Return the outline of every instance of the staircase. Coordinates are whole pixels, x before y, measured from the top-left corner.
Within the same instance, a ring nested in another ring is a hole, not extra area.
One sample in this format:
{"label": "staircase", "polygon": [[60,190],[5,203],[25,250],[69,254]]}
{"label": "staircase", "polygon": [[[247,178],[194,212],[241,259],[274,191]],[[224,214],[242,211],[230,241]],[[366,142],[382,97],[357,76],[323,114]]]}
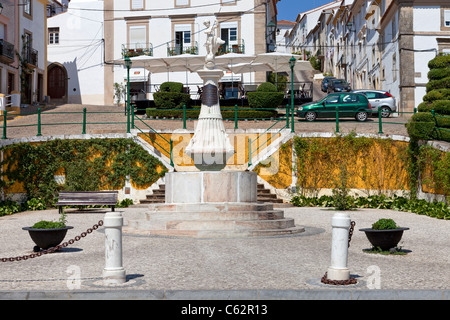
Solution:
{"label": "staircase", "polygon": [[[278,198],[276,194],[271,193],[270,189],[265,188],[263,184],[257,184],[257,201],[264,203],[270,203],[274,204],[274,207],[287,207],[292,205],[288,203],[284,203],[282,199]],[[165,203],[165,185],[161,184],[158,189],[154,189],[152,194],[146,195],[146,199],[140,200],[140,204],[146,204]]]}

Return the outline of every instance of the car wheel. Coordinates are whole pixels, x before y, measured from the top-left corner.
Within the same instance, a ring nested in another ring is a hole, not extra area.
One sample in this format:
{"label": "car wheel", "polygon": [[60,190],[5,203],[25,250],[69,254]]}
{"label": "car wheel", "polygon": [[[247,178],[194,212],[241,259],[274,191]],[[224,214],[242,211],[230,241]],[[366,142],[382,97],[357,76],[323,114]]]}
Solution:
{"label": "car wheel", "polygon": [[392,110],[388,107],[385,106],[380,108],[379,112],[381,112],[381,117],[384,118],[388,118],[390,115],[390,111]]}
{"label": "car wheel", "polygon": [[306,112],[305,117],[306,120],[309,121],[314,121],[316,118],[317,117],[315,112]]}
{"label": "car wheel", "polygon": [[367,120],[368,116],[369,115],[365,112],[357,112],[355,116],[355,117],[357,121],[361,121],[362,122]]}

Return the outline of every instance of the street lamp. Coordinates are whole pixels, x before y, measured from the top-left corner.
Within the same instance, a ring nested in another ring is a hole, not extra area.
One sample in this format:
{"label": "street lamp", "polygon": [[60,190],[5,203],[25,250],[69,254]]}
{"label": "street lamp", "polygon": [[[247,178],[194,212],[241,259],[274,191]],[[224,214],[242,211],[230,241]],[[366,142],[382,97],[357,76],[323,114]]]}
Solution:
{"label": "street lamp", "polygon": [[289,64],[291,71],[291,132],[294,132],[294,86],[293,84],[294,78],[293,74],[294,75],[293,71],[296,63],[296,59],[295,57],[291,57],[290,61],[289,59]]}
{"label": "street lamp", "polygon": [[127,110],[126,109],[127,115],[127,133],[130,133],[130,69],[132,65],[132,63],[129,57],[127,56],[125,56],[125,65],[127,69],[127,102],[126,106]]}

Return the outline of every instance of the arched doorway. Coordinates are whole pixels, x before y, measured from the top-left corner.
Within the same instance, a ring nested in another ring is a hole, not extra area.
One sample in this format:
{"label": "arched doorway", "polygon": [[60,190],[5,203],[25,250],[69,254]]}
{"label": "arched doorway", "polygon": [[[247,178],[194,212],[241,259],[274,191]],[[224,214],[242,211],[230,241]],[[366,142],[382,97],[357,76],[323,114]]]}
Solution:
{"label": "arched doorway", "polygon": [[68,81],[67,72],[65,67],[59,64],[53,63],[48,68],[48,82],[47,86],[48,96],[50,96],[50,102],[58,102],[67,103],[67,79]]}

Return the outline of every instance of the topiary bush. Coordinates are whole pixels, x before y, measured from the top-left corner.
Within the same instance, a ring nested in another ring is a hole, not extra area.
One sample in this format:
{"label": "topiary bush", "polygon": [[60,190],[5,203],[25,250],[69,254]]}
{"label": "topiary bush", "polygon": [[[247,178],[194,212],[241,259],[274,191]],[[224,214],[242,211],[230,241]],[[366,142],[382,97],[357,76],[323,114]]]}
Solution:
{"label": "topiary bush", "polygon": [[278,108],[282,102],[284,98],[284,92],[278,92],[276,86],[269,82],[265,82],[258,86],[257,90],[254,92],[247,92],[249,106],[252,108]]}
{"label": "topiary bush", "polygon": [[153,96],[156,108],[161,109],[179,109],[183,108],[183,105],[190,106],[191,102],[190,94],[183,92],[183,84],[178,82],[166,82],[161,84],[160,88],[160,92],[153,93]]}
{"label": "topiary bush", "polygon": [[[428,74],[429,81],[426,86],[426,90],[427,94],[423,97],[423,102],[418,105],[418,109],[419,113],[413,116],[406,125],[409,135],[412,140],[428,140],[435,139],[445,141],[450,141],[450,64],[450,55],[439,55],[429,61],[428,66],[430,70]],[[433,111],[436,116],[431,115]]]}
{"label": "topiary bush", "polygon": [[409,137],[413,140],[426,140],[433,139],[433,132],[435,127],[435,123],[434,118],[431,113],[427,112],[420,112],[413,115],[410,120],[406,125]]}

